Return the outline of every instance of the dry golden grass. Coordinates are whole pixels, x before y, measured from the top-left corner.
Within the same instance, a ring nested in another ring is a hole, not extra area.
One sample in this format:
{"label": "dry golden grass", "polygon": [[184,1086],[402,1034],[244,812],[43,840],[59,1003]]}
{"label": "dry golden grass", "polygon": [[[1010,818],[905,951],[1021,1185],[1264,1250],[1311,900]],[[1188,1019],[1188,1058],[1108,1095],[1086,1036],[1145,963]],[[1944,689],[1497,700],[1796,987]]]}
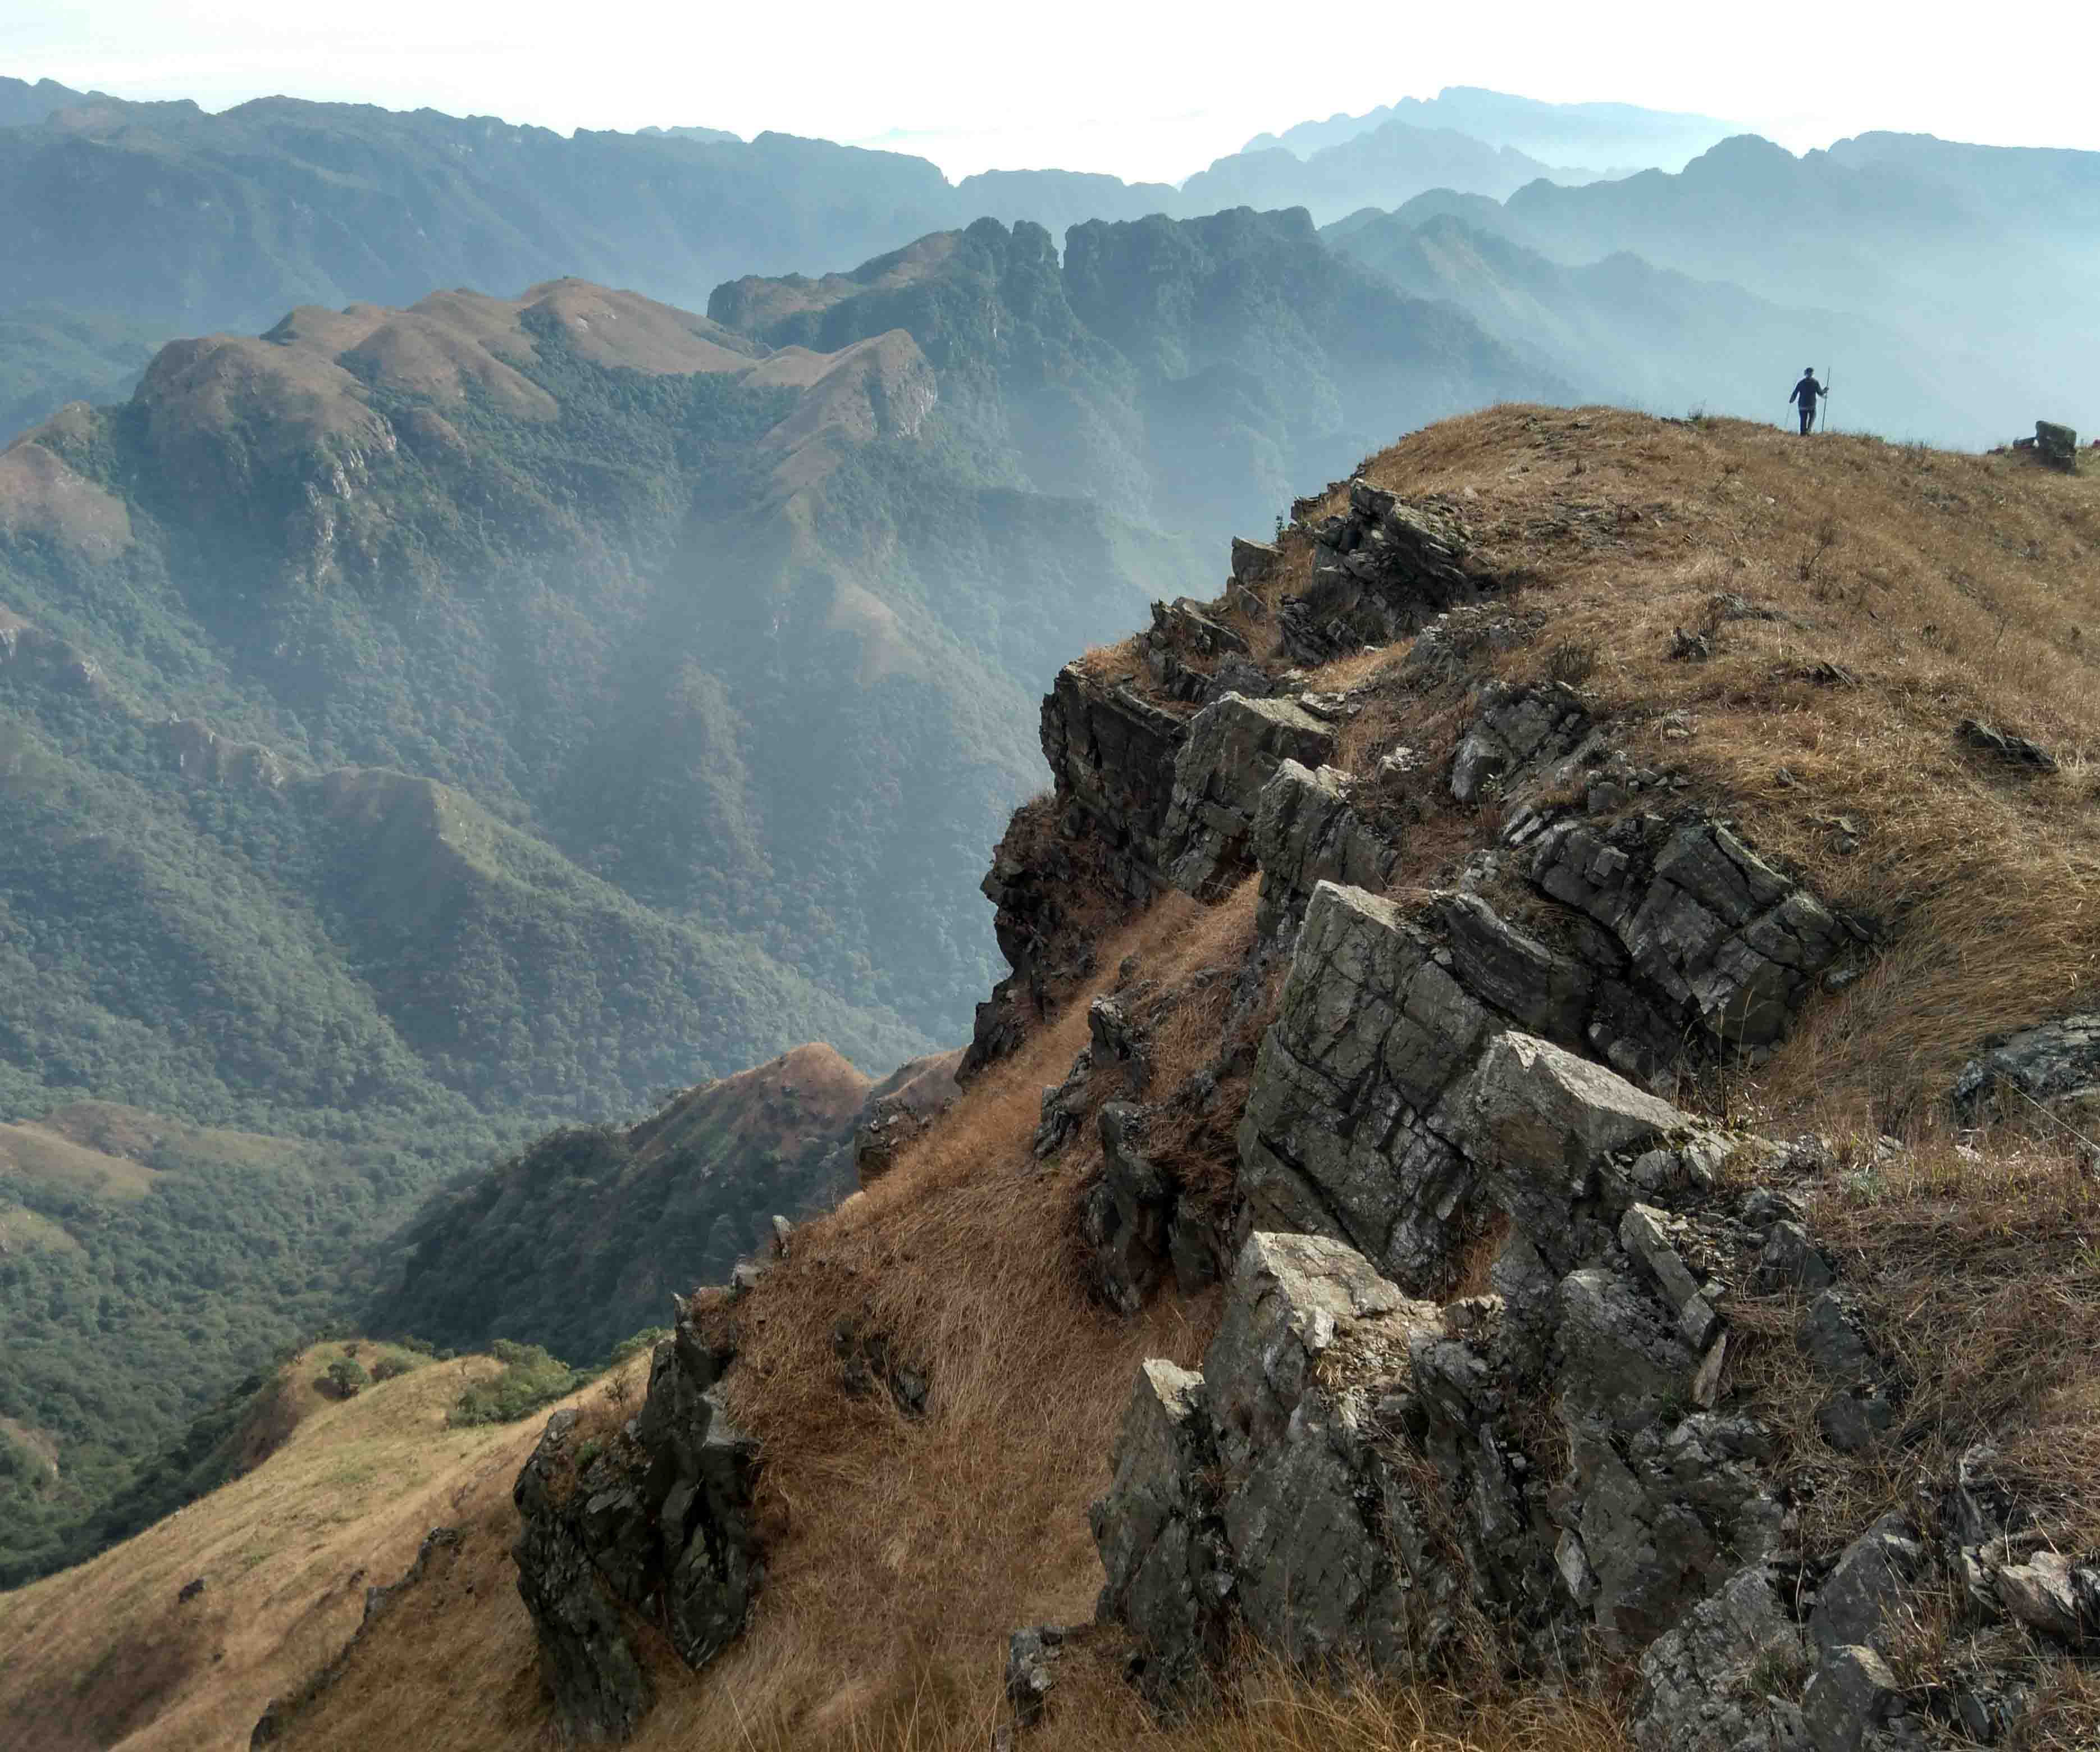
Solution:
{"label": "dry golden grass", "polygon": [[[335,1654],[360,1622],[366,1585],[392,1582],[407,1568],[428,1528],[452,1520],[465,1503],[501,1502],[540,1424],[454,1431],[443,1420],[465,1379],[493,1366],[483,1359],[426,1366],[339,1403],[321,1398],[311,1384],[342,1347],[314,1347],[289,1366],[280,1392],[295,1429],[268,1462],[88,1564],[0,1597],[0,1745],[50,1752],[241,1746],[271,1696],[288,1694]],[[208,1584],[201,1598],[179,1604],[178,1591],[199,1576]],[[365,1344],[360,1353],[368,1364],[388,1348]]]}
{"label": "dry golden grass", "polygon": [[1847,1140],[1836,1176],[1811,1190],[1811,1228],[1838,1259],[1841,1278],[1862,1300],[1873,1333],[1907,1388],[1896,1433],[1885,1447],[1863,1455],[1838,1455],[1820,1440],[1815,1414],[1831,1389],[1808,1368],[1796,1344],[1802,1299],[1792,1294],[1750,1298],[1732,1308],[1732,1319],[1749,1339],[1733,1366],[1736,1382],[1753,1388],[1786,1446],[1785,1463],[1802,1507],[1803,1540],[1814,1549],[1837,1550],[1888,1509],[1923,1510],[1970,1444],[1988,1441],[2027,1505],[2067,1549],[2100,1550],[2100,1389],[2091,1366],[2100,1348],[2100,1189],[2076,1151],[2012,1134],[1968,1146],[1938,1131],[1899,1154],[1877,1159],[1872,1140]]}

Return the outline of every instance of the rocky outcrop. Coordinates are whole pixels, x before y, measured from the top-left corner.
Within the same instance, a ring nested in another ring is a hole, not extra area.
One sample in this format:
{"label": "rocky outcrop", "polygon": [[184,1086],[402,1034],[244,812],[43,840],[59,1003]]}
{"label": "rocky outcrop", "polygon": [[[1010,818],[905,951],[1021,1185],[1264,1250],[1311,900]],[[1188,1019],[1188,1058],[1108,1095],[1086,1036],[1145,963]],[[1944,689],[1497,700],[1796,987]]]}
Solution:
{"label": "rocky outcrop", "polygon": [[1215,902],[1253,871],[1252,844],[1262,792],[1284,761],[1319,768],[1335,752],[1336,727],[1292,699],[1251,699],[1230,693],[1193,719],[1176,759],[1169,809],[1160,835],[1161,856],[1172,884],[1201,899]]}
{"label": "rocky outcrop", "polygon": [[1314,889],[1323,880],[1377,891],[1385,889],[1399,865],[1404,848],[1401,832],[1375,823],[1351,802],[1354,785],[1350,775],[1327,766],[1312,770],[1294,759],[1280,762],[1258,797],[1251,840],[1251,854],[1262,875],[1256,924],[1265,938],[1296,932]]}
{"label": "rocky outcrop", "polygon": [[695,1304],[680,1303],[673,1335],[655,1348],[646,1397],[638,1414],[602,1440],[581,1440],[574,1410],[555,1414],[513,1489],[523,1526],[514,1551],[520,1592],[538,1635],[542,1672],[567,1730],[589,1740],[615,1741],[629,1737],[653,1702],[653,1691],[628,1626],[630,1612],[655,1622],[688,1666],[700,1667],[741,1634],[764,1573],[752,1507],[760,1462],[757,1445],[730,1423],[715,1388],[734,1351],[706,1331]]}
{"label": "rocky outcrop", "polygon": [[1167,699],[1207,705],[1233,691],[1260,696],[1274,691],[1277,683],[1252,658],[1247,639],[1204,605],[1183,597],[1171,603],[1152,603],[1152,626],[1138,638],[1140,660],[1154,686]]}
{"label": "rocky outcrop", "polygon": [[182,776],[191,782],[220,785],[251,785],[273,790],[283,788],[289,775],[285,762],[275,752],[261,744],[226,738],[199,720],[170,718],[159,727],[161,735],[171,751]]}
{"label": "rocky outcrop", "polygon": [[1126,898],[1141,904],[1167,885],[1158,846],[1169,810],[1175,758],[1189,728],[1186,721],[1119,684],[1104,687],[1070,664],[1058,673],[1043,708],[1041,741],[1064,810],[1079,813],[1109,856],[1110,874],[1118,880]]}
{"label": "rocky outcrop", "polygon": [[2076,472],[2077,459],[2077,435],[2076,430],[2055,421],[2036,421],[2033,444],[2037,457],[2045,463],[2063,472]]}
{"label": "rocky outcrop", "polygon": [[[1484,1044],[1453,1124],[1480,1160],[1477,1189],[1501,1237],[1488,1291],[1442,1304],[1410,1295],[1344,1240],[1256,1229],[1238,1256],[1218,1331],[1198,1373],[1152,1361],[1136,1383],[1093,1527],[1107,1576],[1097,1614],[1130,1634],[1140,1684],[1162,1703],[1202,1697],[1235,1635],[1250,1635],[1297,1665],[1354,1662],[1410,1675],[1490,1670],[1561,1679],[1598,1653],[1639,1666],[1630,1727],[1641,1752],[1909,1747],[1930,1717],[1988,1742],[2023,1703],[2023,1666],[1980,1665],[1928,1692],[1899,1683],[1890,1667],[1902,1627],[1965,1574],[1980,1621],[2012,1620],[2073,1649],[2100,1630],[2100,1569],[2017,1537],[1984,1457],[1970,1456],[1943,1494],[1937,1533],[1892,1513],[1824,1562],[1799,1549],[1763,1406],[1730,1372],[1733,1307],[1767,1281],[1773,1232],[1798,1210],[1782,1192],[1723,1190],[1723,1163],[1784,1178],[1797,1156],[1782,1146],[1708,1132],[1603,1068],[1507,1030]],[[1798,1317],[1802,1351],[1835,1348],[1844,1367],[1873,1367],[1871,1341],[1813,1302]]]}
{"label": "rocky outcrop", "polygon": [[91,655],[68,641],[51,633],[0,607],[0,676],[99,699],[108,692],[108,684],[99,664]]}
{"label": "rocky outcrop", "polygon": [[2015,1033],[1968,1063],[1955,1082],[1951,1100],[1957,1117],[1968,1124],[1987,1119],[2020,1123],[2033,1119],[2039,1109],[2093,1136],[2092,1125],[2100,1122],[2100,1013],[2086,1013]]}
{"label": "rocky outcrop", "polygon": [[[1316,889],[1296,946],[1277,1022],[1263,1044],[1240,1134],[1241,1189],[1255,1224],[1331,1234],[1361,1249],[1398,1282],[1426,1294],[1443,1288],[1484,1217],[1480,1176],[1493,1173],[1503,1128],[1521,1122],[1506,1111],[1511,1046],[1487,1050],[1514,1026],[1546,1037],[1529,1052],[1546,1071],[1519,1088],[1590,1085],[1605,1073],[1546,1042],[1583,1040],[1595,1015],[1621,1016],[1637,1007],[1583,964],[1514,929],[1476,897],[1446,893],[1412,911],[1357,889],[1324,882]],[[1627,1147],[1679,1122],[1664,1103],[1639,1095],[1616,1106],[1612,1148]]]}
{"label": "rocky outcrop", "polygon": [[1501,788],[1513,774],[1571,754],[1591,732],[1591,719],[1578,696],[1565,686],[1516,688],[1498,682],[1485,683],[1475,697],[1476,716],[1458,744],[1450,774],[1451,794],[1461,803],[1473,804]]}
{"label": "rocky outcrop", "polygon": [[981,886],[995,908],[994,933],[1012,972],[977,1008],[973,1040],[958,1073],[964,1080],[1017,1048],[1030,1019],[1046,1014],[1092,964],[1091,932],[1070,916],[1074,892],[1109,897],[1117,906],[1140,907],[1167,886],[1158,844],[1171,797],[1174,761],[1188,726],[1179,715],[1143,698],[1125,680],[1106,683],[1074,664],[1060,671],[1042,707],[1041,745],[1057,785],[1052,798],[1027,805],[1017,814]]}
{"label": "rocky outcrop", "polygon": [[[1761,859],[1725,824],[1695,813],[1670,818],[1643,813],[1604,827],[1572,819],[1520,830],[1511,841],[1529,859],[1530,880],[1540,891],[1574,908],[1612,934],[1646,999],[1678,1026],[1696,1025],[1723,1047],[1767,1048],[1783,1036],[1814,980],[1849,949],[1858,934],[1812,894]],[[1617,1053],[1601,1028],[1593,1044],[1615,1063],[1642,1050],[1639,1039],[1626,1041]]]}
{"label": "rocky outcrop", "polygon": [[1301,597],[1286,599],[1278,620],[1284,645],[1292,659],[1310,666],[1370,645],[1385,644],[1415,632],[1434,615],[1494,590],[1494,581],[1469,564],[1469,538],[1454,514],[1439,504],[1407,501],[1360,480],[1351,482],[1345,510],[1310,527],[1316,547],[1309,584]]}
{"label": "rocky outcrop", "polygon": [[1144,1153],[1144,1110],[1127,1102],[1110,1102],[1099,1109],[1097,1124],[1104,1155],[1104,1172],[1087,1194],[1082,1208],[1081,1234],[1093,1272],[1096,1291],[1105,1304],[1120,1313],[1136,1313],[1164,1274],[1169,1257],[1169,1230],[1176,1205],[1174,1181]]}

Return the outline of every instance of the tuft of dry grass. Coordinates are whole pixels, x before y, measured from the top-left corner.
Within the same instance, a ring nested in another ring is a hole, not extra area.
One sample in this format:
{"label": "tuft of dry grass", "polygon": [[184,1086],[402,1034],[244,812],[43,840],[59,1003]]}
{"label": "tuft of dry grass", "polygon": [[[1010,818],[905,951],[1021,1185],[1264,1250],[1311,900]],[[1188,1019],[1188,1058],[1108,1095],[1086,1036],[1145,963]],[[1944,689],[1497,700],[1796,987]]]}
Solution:
{"label": "tuft of dry grass", "polygon": [[2100,1392],[2090,1363],[2100,1349],[2100,1190],[2076,1152],[2013,1133],[1970,1145],[1943,1132],[1895,1156],[1877,1156],[1869,1141],[1852,1143],[1834,1181],[1812,1189],[1811,1228],[1838,1258],[1842,1282],[1860,1298],[1873,1335],[1905,1390],[1899,1426],[1885,1445],[1861,1456],[1835,1454],[1817,1433],[1815,1413],[1832,1389],[1810,1371],[1794,1344],[1803,1300],[1794,1294],[1751,1298],[1731,1313],[1752,1340],[1738,1366],[1738,1383],[1754,1388],[1784,1440],[1810,1546],[1834,1551],[1890,1508],[1918,1510],[1970,1444],[1988,1441],[2027,1507],[2066,1548],[2100,1549]]}

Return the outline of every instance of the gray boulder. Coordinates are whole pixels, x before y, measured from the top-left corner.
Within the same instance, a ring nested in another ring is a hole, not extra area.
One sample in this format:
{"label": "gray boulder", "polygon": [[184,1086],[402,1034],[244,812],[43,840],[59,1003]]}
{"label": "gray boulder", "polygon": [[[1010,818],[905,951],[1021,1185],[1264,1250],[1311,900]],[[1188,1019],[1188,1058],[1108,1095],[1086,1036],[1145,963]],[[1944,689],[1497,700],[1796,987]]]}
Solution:
{"label": "gray boulder", "polygon": [[1323,880],[1375,892],[1389,882],[1401,856],[1402,843],[1379,832],[1348,802],[1346,775],[1331,767],[1309,768],[1295,759],[1282,760],[1258,797],[1251,841],[1252,854],[1262,875],[1256,924],[1265,937],[1296,929],[1315,887]]}
{"label": "gray boulder", "polygon": [[1202,1376],[1157,1358],[1142,1366],[1115,1445],[1110,1489],[1092,1508],[1089,1519],[1106,1576],[1096,1606],[1096,1620],[1126,1626],[1145,1664],[1141,1676],[1147,1692],[1162,1701],[1208,1691],[1212,1670],[1224,1647],[1232,1573],[1206,1482],[1214,1444],[1207,1419],[1202,1415]]}
{"label": "gray boulder", "polygon": [[1639,1663],[1643,1684],[1632,1711],[1633,1738],[1640,1752],[1771,1752],[1802,1744],[1801,1708],[1784,1691],[1802,1683],[1811,1666],[1798,1626],[1788,1617],[1768,1571],[1754,1564],[1746,1568],[1648,1647]]}
{"label": "gray boulder", "polygon": [[1652,818],[1636,818],[1608,831],[1571,817],[1546,827],[1529,845],[1532,879],[1545,894],[1582,911],[1617,938],[1647,994],[1728,1047],[1762,1048],[1780,1039],[1815,978],[1850,945],[1851,933],[1820,901],[1760,859],[1728,827],[1696,818],[1673,827]]}
{"label": "gray boulder", "polygon": [[1100,1109],[1097,1124],[1105,1158],[1101,1176],[1087,1194],[1081,1207],[1081,1229],[1096,1291],[1110,1308],[1126,1314],[1136,1313],[1157,1286],[1167,1266],[1175,1188],[1168,1176],[1142,1153],[1144,1111],[1131,1104],[1110,1101]]}
{"label": "gray boulder", "polygon": [[1167,885],[1159,863],[1158,841],[1171,804],[1175,757],[1188,728],[1185,719],[1144,699],[1124,686],[1104,686],[1071,664],[1059,672],[1042,706],[1041,743],[1061,801],[1081,810],[1094,828],[1113,877],[1127,899],[1141,904]]}
{"label": "gray boulder", "polygon": [[1833,1650],[1810,1679],[1804,1692],[1802,1714],[1808,1745],[1816,1752],[1855,1752],[1901,1743],[1885,1731],[1904,1714],[1904,1701],[1898,1683],[1882,1658],[1873,1648],[1853,1646]]}
{"label": "gray boulder", "polygon": [[1951,1093],[1957,1115],[1967,1124],[1992,1118],[2016,1123],[2031,1119],[2037,1105],[2076,1126],[2081,1119],[2100,1119],[2100,1013],[2085,1013],[2017,1032],[1966,1064]]}
{"label": "gray boulder", "polygon": [[1815,1644],[1826,1653],[1851,1644],[1884,1648],[1891,1622],[1919,1579],[1927,1561],[1925,1549],[1902,1516],[1890,1513],[1847,1547],[1824,1581],[1809,1618],[1809,1631]]}
{"label": "gray boulder", "polygon": [[558,1716],[569,1732],[586,1740],[617,1741],[630,1737],[655,1701],[654,1688],[635,1650],[620,1604],[593,1563],[593,1554],[574,1518],[558,1511],[558,1484],[570,1464],[567,1445],[576,1413],[556,1413],[518,1481],[513,1494],[523,1525],[513,1554],[519,1574],[518,1588],[537,1635],[542,1679],[552,1695]]}
{"label": "gray boulder", "polygon": [[1288,699],[1252,699],[1230,694],[1196,715],[1175,761],[1171,805],[1160,836],[1160,858],[1173,885],[1204,900],[1217,900],[1252,871],[1255,825],[1262,791],[1286,759],[1317,768],[1333,757],[1337,742],[1334,726]]}
{"label": "gray boulder", "polygon": [[1321,882],[1308,904],[1275,1022],[1263,1040],[1239,1135],[1239,1187],[1257,1226],[1326,1234],[1348,1241],[1395,1281],[1415,1290],[1435,1290],[1447,1279],[1457,1252],[1479,1224],[1471,1200],[1475,1172],[1432,1118],[1446,1088],[1467,1068],[1496,1021],[1435,959],[1436,943],[1392,905],[1359,890]]}
{"label": "gray boulder", "polygon": [[1542,687],[1517,688],[1492,681],[1481,687],[1478,714],[1462,739],[1454,756],[1449,783],[1453,797],[1463,805],[1480,801],[1492,792],[1507,790],[1512,779],[1524,769],[1558,760],[1572,752],[1590,731],[1590,716],[1573,690],[1559,684]]}
{"label": "gray boulder", "polygon": [[1451,1132],[1479,1164],[1481,1187],[1556,1269],[1565,1271],[1608,1239],[1608,1217],[1593,1209],[1594,1172],[1608,1155],[1642,1151],[1664,1137],[1690,1131],[1689,1117],[1608,1070],[1544,1040],[1506,1030],[1490,1039],[1476,1070],[1445,1105]]}

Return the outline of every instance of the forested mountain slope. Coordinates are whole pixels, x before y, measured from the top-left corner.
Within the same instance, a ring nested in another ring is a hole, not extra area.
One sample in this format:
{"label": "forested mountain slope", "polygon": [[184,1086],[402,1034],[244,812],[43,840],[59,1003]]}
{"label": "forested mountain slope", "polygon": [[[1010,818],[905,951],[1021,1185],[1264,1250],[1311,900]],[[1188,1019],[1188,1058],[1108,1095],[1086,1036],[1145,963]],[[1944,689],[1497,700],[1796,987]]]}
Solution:
{"label": "forested mountain slope", "polygon": [[[1043,223],[1055,236],[1084,221],[1195,216],[1237,205],[1308,206],[1325,220],[1371,202],[1390,206],[1440,184],[1502,196],[1547,169],[1531,157],[1436,126],[1397,123],[1304,164],[1287,152],[1260,152],[1222,158],[1179,188],[1055,170],[990,170],[951,184],[926,160],[766,132],[749,142],[704,127],[560,135],[495,120],[267,97],[211,115],[186,102],[139,104],[11,80],[0,104],[0,230],[16,245],[0,258],[0,409],[38,419],[75,393],[107,395],[129,389],[133,336],[263,328],[295,304],[411,303],[435,285],[496,292],[573,275],[695,308],[731,275],[818,271],[902,246],[921,234],[987,217]],[[10,329],[63,319],[68,333],[51,357],[7,346]]]}
{"label": "forested mountain slope", "polygon": [[[806,1041],[826,1041],[868,1075],[964,1035],[995,954],[977,896],[982,845],[1033,782],[1033,703],[1062,656],[1202,582],[1197,536],[1272,518],[1293,469],[1339,472],[1391,427],[1552,382],[1451,312],[1406,299],[1322,249],[1303,216],[1240,214],[1198,224],[1093,227],[1063,264],[1039,227],[938,234],[826,292],[744,283],[741,328],[569,280],[509,299],[440,293],[407,308],[301,307],[261,337],[214,336],[164,347],[124,405],[70,408],[0,454],[0,1120],[33,1121],[86,1098],[273,1139],[323,1214],[284,1220],[254,1159],[207,1145],[120,1213],[106,1185],[54,1186],[26,1165],[0,1172],[26,1253],[0,1264],[0,1295],[39,1335],[0,1362],[0,1413],[55,1435],[75,1494],[13,1524],[37,1551],[121,1486],[126,1471],[287,1336],[364,1293],[360,1252],[435,1183],[549,1125],[612,1121]],[[199,1362],[113,1441],[128,1380],[156,1369],[152,1347],[104,1348],[111,1389],[68,1402],[57,1384],[112,1322],[165,1317],[171,1299],[192,1312]],[[138,1301],[121,1234],[161,1256],[165,1286]],[[767,1198],[749,1189],[692,1220],[727,1235]],[[746,1155],[751,1181],[801,1161],[797,1145]],[[799,340],[781,309],[798,299],[823,334]]]}

